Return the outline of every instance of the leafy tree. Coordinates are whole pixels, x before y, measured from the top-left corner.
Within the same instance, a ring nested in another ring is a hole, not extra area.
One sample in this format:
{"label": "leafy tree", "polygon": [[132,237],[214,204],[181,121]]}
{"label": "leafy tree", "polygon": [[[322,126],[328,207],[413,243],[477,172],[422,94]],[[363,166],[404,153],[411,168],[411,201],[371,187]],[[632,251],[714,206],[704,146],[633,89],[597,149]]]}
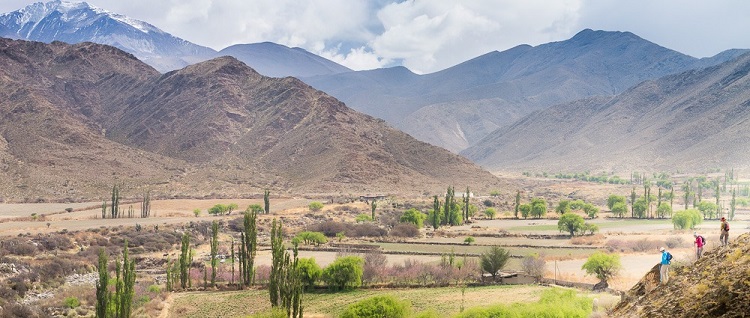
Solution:
{"label": "leafy tree", "polygon": [[264,209],[261,205],[257,204],[250,204],[247,209],[249,209],[254,213],[259,214],[264,213]]}
{"label": "leafy tree", "polygon": [[633,208],[635,217],[640,218],[645,218],[646,216],[647,211],[648,207],[648,204],[645,198],[638,198],[633,205],[632,210]]}
{"label": "leafy tree", "polygon": [[311,202],[308,206],[309,210],[313,212],[317,212],[323,209],[323,205],[321,202],[313,201],[315,202]]}
{"label": "leafy tree", "polygon": [[521,211],[521,216],[525,219],[530,216],[532,208],[533,207],[529,204],[523,204],[519,207],[520,213]]}
{"label": "leafy tree", "polygon": [[485,272],[489,273],[493,277],[493,281],[496,281],[496,277],[498,273],[506,264],[510,257],[510,253],[506,250],[497,246],[492,246],[491,248],[480,255],[480,263],[481,269]]}
{"label": "leafy tree", "polygon": [[199,217],[199,216],[201,212],[201,210],[197,208],[193,210],[193,215],[194,213],[195,217]]}
{"label": "leafy tree", "polygon": [[238,208],[238,205],[235,203],[231,203],[226,206],[226,211],[224,211],[228,214],[232,214],[230,213],[232,212]]}
{"label": "leafy tree", "polygon": [[631,193],[630,197],[631,207],[631,217],[634,218],[635,218],[635,206],[636,198],[635,187],[633,187]]}
{"label": "leafy tree", "polygon": [[218,263],[218,235],[219,229],[218,222],[214,220],[212,223],[212,233],[210,243],[211,268],[212,269],[211,280],[211,284],[214,288],[216,285],[216,270]]}
{"label": "leafy tree", "polygon": [[670,205],[666,202],[661,202],[661,203],[657,208],[657,214],[659,218],[663,218],[667,216],[672,214],[672,209]]}
{"label": "leafy tree", "polygon": [[440,202],[437,195],[435,195],[433,199],[433,208],[428,217],[431,223],[432,223],[433,229],[438,229],[441,223],[440,206]]}
{"label": "leafy tree", "polygon": [[380,296],[374,296],[360,301],[351,305],[341,313],[340,318],[380,317],[395,318],[404,318],[409,317],[410,311],[410,306],[409,302],[399,300],[390,295],[382,295]]}
{"label": "leafy tree", "polygon": [[590,203],[586,203],[583,207],[583,209],[586,214],[589,218],[596,218],[597,215],[599,211],[599,208]]}
{"label": "leafy tree", "polygon": [[299,233],[296,237],[297,240],[302,242],[305,244],[309,245],[313,244],[318,245],[327,243],[327,238],[323,233],[319,232],[304,231]]}
{"label": "leafy tree", "polygon": [[487,208],[484,213],[485,213],[486,216],[491,219],[494,219],[497,213],[495,209],[493,208]]}
{"label": "leafy tree", "polygon": [[180,284],[182,289],[186,289],[188,286],[189,268],[191,261],[190,236],[186,231],[182,236],[181,249],[181,253],[179,257]]}
{"label": "leafy tree", "polygon": [[732,192],[732,198],[730,204],[730,212],[729,217],[730,221],[734,219],[737,201],[736,200],[736,190],[733,189]]}
{"label": "leafy tree", "polygon": [[531,216],[535,218],[540,218],[545,216],[547,211],[547,201],[542,198],[533,198],[531,204]]}
{"label": "leafy tree", "polygon": [[562,232],[564,231],[570,233],[571,237],[582,228],[585,222],[583,218],[579,215],[571,213],[568,213],[559,218],[558,225],[558,229]]}
{"label": "leafy tree", "polygon": [[571,201],[565,200],[561,200],[555,210],[556,212],[557,213],[562,215],[571,211],[570,202]]}
{"label": "leafy tree", "polygon": [[607,207],[611,210],[613,210],[613,207],[616,205],[614,204],[621,203],[626,204],[626,199],[624,196],[620,196],[613,194],[609,196],[607,200]]}
{"label": "leafy tree", "polygon": [[717,212],[717,205],[712,202],[704,201],[702,201],[698,203],[698,209],[701,213],[703,215],[704,219],[712,219],[716,218]]}
{"label": "leafy tree", "polygon": [[241,232],[241,238],[239,256],[241,281],[243,286],[248,286],[253,283],[255,275],[254,264],[257,248],[257,211],[248,207],[245,211],[243,217],[243,232]]}
{"label": "leafy tree", "polygon": [[282,230],[282,224],[275,219],[272,221],[271,238],[271,244],[272,262],[271,271],[269,279],[269,290],[270,302],[272,307],[278,307],[280,302],[280,286],[283,280],[282,275],[285,250],[285,247],[283,243]]}
{"label": "leafy tree", "polygon": [[692,194],[691,193],[691,185],[690,181],[685,181],[685,182],[682,187],[682,189],[684,192],[684,209],[686,210],[688,209],[689,199]]}
{"label": "leafy tree", "polygon": [[611,278],[615,276],[622,267],[620,260],[619,255],[615,254],[609,254],[598,251],[589,257],[582,267],[588,275],[594,275],[601,281],[605,283]]}
{"label": "leafy tree", "polygon": [[227,205],[221,204],[217,204],[210,208],[209,207],[208,213],[212,215],[223,215],[227,212],[229,208]]}
{"label": "leafy tree", "polygon": [[299,273],[303,283],[308,289],[312,289],[315,284],[322,274],[322,270],[316,262],[314,258],[300,258],[298,263]]}
{"label": "leafy tree", "polygon": [[108,287],[109,280],[108,263],[107,255],[104,248],[100,248],[98,260],[98,267],[99,278],[96,284],[96,293],[95,316],[103,318],[107,317],[107,311],[111,297]]}
{"label": "leafy tree", "polygon": [[627,211],[627,207],[626,203],[622,202],[617,202],[612,206],[611,210],[614,215],[619,217],[623,217]]}
{"label": "leafy tree", "polygon": [[400,218],[400,222],[405,223],[410,223],[414,224],[418,228],[422,228],[424,221],[427,217],[425,214],[419,211],[414,208],[409,208],[411,209],[406,210]]}
{"label": "leafy tree", "polygon": [[585,206],[586,203],[582,200],[578,199],[573,201],[570,203],[570,208],[573,210],[583,210]]}
{"label": "leafy tree", "polygon": [[119,185],[116,184],[113,186],[111,198],[112,202],[110,212],[112,218],[118,218],[119,216],[120,195],[119,192]]}
{"label": "leafy tree", "polygon": [[515,198],[515,202],[514,217],[517,218],[518,218],[518,212],[519,214],[521,195],[520,190],[518,190]]}
{"label": "leafy tree", "polygon": [[685,210],[676,212],[672,215],[672,222],[675,229],[694,229],[698,224],[702,223],[703,219],[699,211],[694,209]]}
{"label": "leafy tree", "polygon": [[353,288],[361,286],[363,271],[364,261],[361,257],[353,256],[344,256],[337,259],[323,270],[322,277],[323,281],[333,290],[343,290],[349,288]]}
{"label": "leafy tree", "polygon": [[375,215],[376,207],[377,209],[377,204],[375,200],[373,200],[371,204],[371,219],[373,222],[376,218]]}

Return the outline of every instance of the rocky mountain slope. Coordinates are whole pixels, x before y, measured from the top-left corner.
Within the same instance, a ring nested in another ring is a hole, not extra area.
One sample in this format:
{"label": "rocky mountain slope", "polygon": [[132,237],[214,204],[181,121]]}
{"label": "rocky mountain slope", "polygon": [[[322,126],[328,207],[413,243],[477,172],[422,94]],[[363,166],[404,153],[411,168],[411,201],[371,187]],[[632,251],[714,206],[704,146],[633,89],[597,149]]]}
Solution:
{"label": "rocky mountain slope", "polygon": [[310,192],[404,191],[417,192],[441,189],[450,184],[479,188],[497,185],[498,180],[466,159],[442,149],[420,142],[374,118],[353,111],[337,100],[293,78],[270,78],[261,75],[234,58],[224,57],[196,64],[180,70],[162,74],[129,54],[112,47],[88,43],[69,45],[59,42],[48,44],[0,38],[0,118],[0,156],[3,164],[0,170],[4,180],[0,195],[10,201],[31,197],[58,198],[68,196],[74,199],[104,194],[113,182],[124,182],[134,188],[155,188],[162,194],[192,196],[219,194],[241,195],[268,187],[281,191]]}
{"label": "rocky mountain slope", "polygon": [[644,82],[615,97],[592,98],[554,106],[526,117],[510,126],[493,133],[462,154],[490,169],[527,169],[553,172],[601,169],[605,171],[620,171],[634,169],[694,170],[727,167],[748,167],[747,157],[750,153],[750,146],[746,141],[750,136],[747,125],[750,121],[750,53],[715,67],[672,75],[656,80]]}
{"label": "rocky mountain slope", "polygon": [[92,6],[84,2],[72,2],[57,0],[44,3],[38,2],[16,11],[0,15],[0,24],[11,33],[8,37],[43,42],[62,41],[68,43],[90,42],[111,45],[133,54],[143,61],[162,71],[174,70],[196,62],[210,58],[216,52],[209,48],[197,45],[171,35],[148,23]]}
{"label": "rocky mountain slope", "polygon": [[741,54],[743,50],[731,50],[710,59],[697,59],[657,45],[628,32],[615,32],[584,30],[568,40],[535,46],[522,45],[502,52],[492,52],[439,72],[419,76],[401,68],[368,71],[304,78],[307,83],[336,97],[355,109],[380,118],[420,139],[458,152],[472,145],[495,129],[509,125],[529,113],[556,104],[593,96],[610,96],[620,93],[639,82],[690,69],[718,64]]}
{"label": "rocky mountain slope", "polygon": [[659,285],[658,265],[629,291],[624,296],[622,301],[616,305],[611,313],[612,317],[746,317],[750,311],[750,256],[750,234],[744,234],[731,242],[729,246],[706,252],[703,257],[692,265],[674,266],[667,285]]}

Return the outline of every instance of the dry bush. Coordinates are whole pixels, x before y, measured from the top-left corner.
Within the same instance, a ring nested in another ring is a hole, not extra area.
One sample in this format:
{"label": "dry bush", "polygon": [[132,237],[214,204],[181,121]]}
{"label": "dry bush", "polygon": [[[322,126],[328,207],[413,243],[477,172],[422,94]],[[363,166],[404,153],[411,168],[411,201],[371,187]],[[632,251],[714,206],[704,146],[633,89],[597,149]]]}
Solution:
{"label": "dry bush", "polygon": [[34,310],[34,308],[30,306],[17,303],[13,303],[6,306],[3,306],[0,310],[0,318],[32,318],[41,317],[47,315],[42,315]]}
{"label": "dry bush", "polygon": [[2,240],[0,244],[0,248],[4,250],[2,254],[8,254],[22,256],[34,256],[38,251],[38,249],[33,243],[26,239],[18,237],[19,238],[7,238]]}
{"label": "dry bush", "polygon": [[399,223],[390,230],[389,236],[396,237],[418,237],[420,234],[419,229],[414,225],[410,223]]}
{"label": "dry bush", "polygon": [[626,241],[615,239],[609,239],[605,244],[605,246],[610,253],[613,252],[625,252],[626,249],[630,250],[630,243],[629,245]]}
{"label": "dry bush", "polygon": [[306,230],[314,232],[320,232],[329,237],[336,237],[337,233],[343,232],[346,237],[381,237],[386,235],[386,230],[381,228],[374,224],[368,223],[355,224],[331,221],[327,221],[309,226]]}
{"label": "dry bush", "polygon": [[41,247],[48,251],[59,250],[67,251],[75,247],[69,237],[70,236],[53,233],[39,238],[35,240]]}
{"label": "dry bush", "polygon": [[651,241],[645,238],[643,239],[632,242],[631,247],[632,250],[636,252],[643,252],[650,251],[658,249],[659,244],[658,243],[658,242]]}
{"label": "dry bush", "polygon": [[687,247],[688,245],[684,238],[679,236],[671,236],[665,240],[665,245],[669,248],[671,249],[676,248]]}
{"label": "dry bush", "polygon": [[372,251],[364,255],[364,259],[363,276],[362,278],[363,282],[372,283],[378,282],[383,276],[387,263],[387,258],[382,252],[378,251]]}
{"label": "dry bush", "polygon": [[578,236],[577,236],[571,239],[571,244],[576,245],[588,245],[588,246],[601,244],[604,240],[605,239],[604,235],[600,234],[594,234],[596,235]]}
{"label": "dry bush", "polygon": [[[255,267],[255,282],[261,284],[269,283],[270,279],[271,267],[267,265],[260,265]],[[239,279],[236,275],[235,279],[236,281]],[[239,271],[238,274],[239,276]]]}

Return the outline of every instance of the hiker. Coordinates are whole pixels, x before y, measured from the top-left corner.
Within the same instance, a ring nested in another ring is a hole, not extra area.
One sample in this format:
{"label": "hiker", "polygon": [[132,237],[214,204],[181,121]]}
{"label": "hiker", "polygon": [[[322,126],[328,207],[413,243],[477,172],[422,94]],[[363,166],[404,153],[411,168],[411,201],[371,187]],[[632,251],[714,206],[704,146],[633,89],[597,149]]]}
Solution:
{"label": "hiker", "polygon": [[700,259],[702,255],[703,249],[705,244],[705,240],[703,236],[697,234],[699,233],[695,232],[694,233],[695,241],[694,243],[696,247],[696,253],[697,259]]}
{"label": "hiker", "polygon": [[721,231],[720,237],[720,241],[722,246],[724,246],[728,245],[728,237],[729,225],[724,216],[721,219],[720,233]]}
{"label": "hiker", "polygon": [[671,262],[672,256],[664,247],[661,247],[660,250],[662,253],[661,263],[660,270],[660,282],[661,284],[665,284],[667,283],[669,278],[668,276],[669,266]]}

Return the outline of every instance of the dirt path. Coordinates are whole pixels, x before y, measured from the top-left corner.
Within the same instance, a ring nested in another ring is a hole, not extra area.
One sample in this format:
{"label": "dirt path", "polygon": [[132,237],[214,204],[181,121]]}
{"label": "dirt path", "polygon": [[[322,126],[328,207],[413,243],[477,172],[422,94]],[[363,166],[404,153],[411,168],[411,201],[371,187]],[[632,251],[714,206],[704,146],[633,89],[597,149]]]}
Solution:
{"label": "dirt path", "polygon": [[158,317],[159,318],[168,318],[170,313],[170,310],[172,306],[172,302],[174,301],[172,293],[169,293],[163,303],[163,307],[161,312]]}

